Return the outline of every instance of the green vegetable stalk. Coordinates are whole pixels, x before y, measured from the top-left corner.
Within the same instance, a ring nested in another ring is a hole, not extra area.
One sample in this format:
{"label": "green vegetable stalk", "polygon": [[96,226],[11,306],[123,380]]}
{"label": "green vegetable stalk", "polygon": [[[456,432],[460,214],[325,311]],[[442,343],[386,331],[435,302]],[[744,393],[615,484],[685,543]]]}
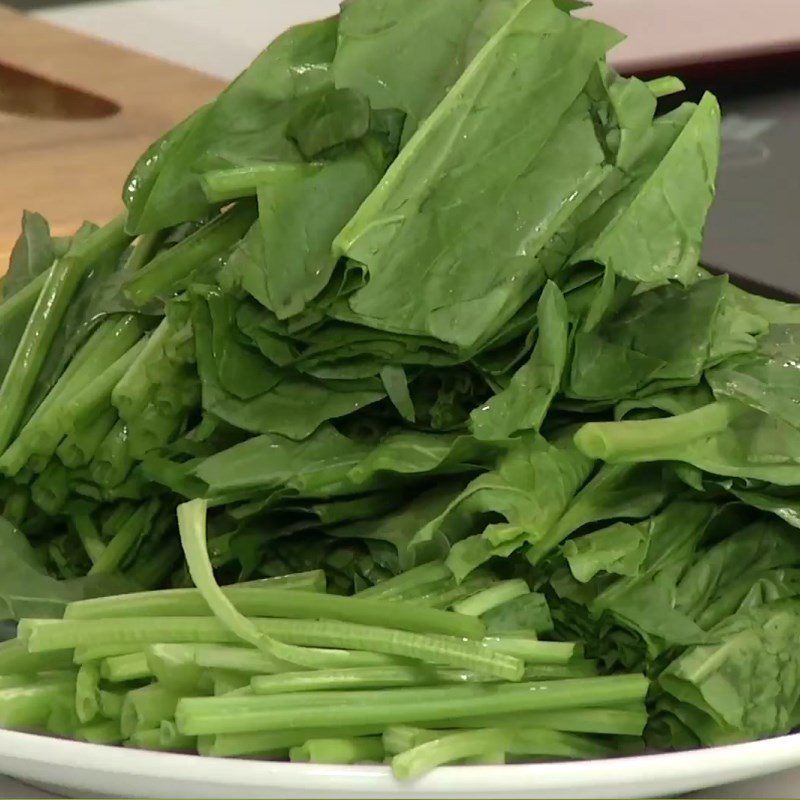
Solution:
{"label": "green vegetable stalk", "polygon": [[122,215],[90,236],[71,252],[58,261],[47,276],[13,359],[0,387],[0,405],[4,410],[0,423],[0,454],[6,451],[26,412],[26,404],[45,359],[50,344],[73,296],[82,280],[95,261],[109,248],[122,248],[129,240],[124,228],[126,216]]}

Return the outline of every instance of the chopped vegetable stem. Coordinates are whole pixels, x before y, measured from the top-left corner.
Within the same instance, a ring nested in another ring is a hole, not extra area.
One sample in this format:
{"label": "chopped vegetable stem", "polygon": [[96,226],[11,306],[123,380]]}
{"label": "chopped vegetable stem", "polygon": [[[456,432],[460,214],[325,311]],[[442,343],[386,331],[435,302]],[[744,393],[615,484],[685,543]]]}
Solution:
{"label": "chopped vegetable stem", "polygon": [[127,737],[140,730],[145,730],[160,726],[163,721],[172,718],[175,712],[180,696],[156,684],[131,690],[126,696],[122,707],[120,724],[123,735]]}
{"label": "chopped vegetable stem", "polygon": [[311,175],[318,171],[322,165],[312,163],[273,162],[264,164],[220,170],[204,173],[201,179],[204,192],[208,200],[215,203],[229,201],[248,196],[255,196],[258,187],[287,177]]}
{"label": "chopped vegetable stem", "polygon": [[471,684],[459,686],[401,688],[352,692],[340,691],[305,693],[299,706],[296,694],[230,698],[186,698],[179,702],[175,717],[180,731],[188,735],[240,733],[312,726],[335,727],[342,725],[385,725],[442,719],[463,716],[614,705],[642,701],[649,683],[641,675],[615,675],[606,677],[523,684]]}
{"label": "chopped vegetable stem", "polygon": [[482,590],[471,596],[452,604],[453,611],[470,616],[480,616],[495,607],[509,601],[530,591],[526,582],[520,579],[515,579],[499,583]]}
{"label": "chopped vegetable stem", "polygon": [[113,683],[119,683],[143,679],[152,677],[153,673],[149,667],[147,657],[144,652],[108,657],[101,662],[100,671],[103,679]]}
{"label": "chopped vegetable stem", "polygon": [[75,737],[88,743],[110,745],[122,743],[123,737],[120,728],[120,724],[118,720],[105,720],[76,728]]}
{"label": "chopped vegetable stem", "polygon": [[[241,614],[256,617],[285,617],[303,619],[329,619],[371,625],[388,625],[393,628],[415,632],[426,632],[480,639],[485,627],[478,619],[470,619],[463,615],[422,607],[400,601],[393,602],[389,616],[384,602],[307,592],[299,589],[274,589],[268,586],[232,586],[222,588],[223,593]],[[65,619],[86,619],[106,617],[147,616],[196,616],[211,613],[205,600],[198,590],[179,589],[83,601],[72,604],[66,610]]]}
{"label": "chopped vegetable stem", "polygon": [[534,638],[506,635],[485,637],[483,641],[486,647],[497,652],[507,654],[523,660],[530,664],[566,664],[575,656],[577,646],[573,643],[540,641]]}
{"label": "chopped vegetable stem", "polygon": [[376,585],[357,593],[357,597],[364,599],[368,598],[377,599],[400,598],[406,592],[416,587],[437,583],[444,580],[452,582],[452,572],[441,562],[432,562],[408,570]]}
{"label": "chopped vegetable stem", "polygon": [[74,709],[75,697],[75,676],[50,678],[43,678],[34,685],[8,688],[0,690],[0,726],[12,729],[31,729],[44,727],[54,704],[65,700]]}
{"label": "chopped vegetable stem", "polygon": [[[493,651],[481,643],[433,634],[427,635],[334,621],[271,619],[252,620],[257,631],[293,645],[366,650],[457,667],[508,680],[520,680],[525,666],[518,658]],[[32,653],[98,644],[123,645],[158,643],[231,643],[239,640],[238,636],[212,617],[152,617],[91,620],[66,620],[58,622],[34,620],[22,620],[18,634],[26,640]],[[316,666],[325,657],[317,658],[313,650],[304,654]]]}
{"label": "chopped vegetable stem", "polygon": [[120,565],[142,535],[153,515],[155,509],[152,504],[144,504],[137,509],[128,519],[117,532],[89,571],[90,575],[110,574],[118,569]]}
{"label": "chopped vegetable stem", "polygon": [[29,317],[42,290],[48,280],[53,267],[49,268],[27,283],[24,287],[9,298],[4,298],[0,304],[0,329],[12,323],[20,317]]}
{"label": "chopped vegetable stem", "polygon": [[76,710],[79,721],[84,724],[90,723],[97,715],[100,709],[100,691],[99,687],[100,679],[100,671],[97,665],[92,663],[88,663],[81,666],[78,672],[76,682]]}
{"label": "chopped vegetable stem", "polygon": [[392,667],[372,667],[332,670],[317,670],[301,672],[285,672],[272,675],[260,675],[253,677],[251,684],[255,693],[259,695],[341,689],[374,688],[401,686],[422,686],[451,683],[460,683],[483,680],[480,675],[463,671],[439,669],[430,667],[409,665]]}
{"label": "chopped vegetable stem", "polygon": [[5,452],[25,414],[25,407],[44,362],[49,347],[71,300],[82,279],[98,257],[110,248],[125,246],[128,240],[124,230],[126,218],[124,214],[88,237],[70,253],[58,260],[49,273],[38,297],[16,352],[0,387],[0,408],[4,408],[0,420],[0,454]]}
{"label": "chopped vegetable stem", "polygon": [[175,291],[183,280],[189,277],[193,272],[226,252],[244,235],[256,218],[256,209],[251,203],[241,202],[225,213],[217,217],[173,247],[162,251],[145,266],[137,271],[127,285],[127,294],[135,304],[142,305],[162,294]]}
{"label": "chopped vegetable stem", "polygon": [[0,676],[7,675],[31,675],[46,670],[61,670],[73,667],[71,648],[53,648],[41,653],[35,653],[29,652],[27,645],[21,638],[0,642]]}
{"label": "chopped vegetable stem", "polygon": [[725,430],[733,419],[746,408],[730,401],[721,400],[695,410],[675,416],[658,419],[599,423],[587,423],[576,433],[575,440],[577,446],[588,456],[610,462],[623,461],[638,457],[646,457],[648,452],[661,447],[679,447],[701,437],[710,436]]}
{"label": "chopped vegetable stem", "polygon": [[530,756],[557,756],[567,758],[582,758],[601,757],[610,753],[609,749],[584,737],[547,730],[529,729],[515,730],[486,729],[480,730],[447,733],[395,756],[392,761],[392,769],[397,779],[410,780],[438,766],[498,751]]}
{"label": "chopped vegetable stem", "polygon": [[87,554],[94,565],[99,560],[105,550],[106,546],[100,537],[99,532],[95,524],[90,515],[86,514],[81,514],[74,517],[73,521],[73,525]]}
{"label": "chopped vegetable stem", "polygon": [[333,738],[309,739],[302,745],[291,748],[290,753],[290,760],[294,762],[307,762],[326,764],[351,764],[369,762],[381,762],[384,757],[383,741],[379,735],[371,737]]}

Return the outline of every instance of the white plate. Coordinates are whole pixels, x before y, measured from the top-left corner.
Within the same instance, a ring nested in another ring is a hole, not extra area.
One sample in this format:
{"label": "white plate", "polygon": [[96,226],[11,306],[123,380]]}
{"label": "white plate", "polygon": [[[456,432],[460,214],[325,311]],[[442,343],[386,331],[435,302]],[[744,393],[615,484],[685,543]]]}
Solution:
{"label": "white plate", "polygon": [[277,763],[152,753],[87,744],[0,730],[0,772],[59,793],[80,797],[241,798],[437,798],[441,797],[610,798],[672,796],[720,784],[756,777],[800,765],[800,733],[759,742],[678,753],[573,763],[442,768],[413,783],[398,783],[386,767],[374,766],[349,767]]}

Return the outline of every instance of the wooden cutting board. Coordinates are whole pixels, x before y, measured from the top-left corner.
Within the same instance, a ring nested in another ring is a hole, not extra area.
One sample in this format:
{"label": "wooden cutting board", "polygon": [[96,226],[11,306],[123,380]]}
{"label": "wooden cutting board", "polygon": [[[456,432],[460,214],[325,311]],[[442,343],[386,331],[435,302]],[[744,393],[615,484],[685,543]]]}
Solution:
{"label": "wooden cutting board", "polygon": [[55,235],[72,233],[85,218],[101,224],[120,212],[123,183],[132,165],[153,140],[217,94],[224,84],[212,77],[44,23],[0,6],[0,275],[6,270],[9,251],[17,237],[22,209],[37,211],[48,217]]}

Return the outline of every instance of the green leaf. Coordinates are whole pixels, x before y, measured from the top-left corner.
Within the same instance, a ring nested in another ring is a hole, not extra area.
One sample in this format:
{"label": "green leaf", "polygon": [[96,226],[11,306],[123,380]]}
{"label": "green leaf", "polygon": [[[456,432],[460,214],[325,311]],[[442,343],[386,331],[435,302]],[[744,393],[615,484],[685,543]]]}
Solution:
{"label": "green leaf", "polygon": [[94,576],[69,580],[59,580],[49,575],[25,537],[8,522],[0,516],[0,620],[18,620],[24,617],[60,618],[67,603],[88,598],[134,591],[137,587],[130,581],[121,576]]}
{"label": "green leaf", "polygon": [[207,292],[205,298],[209,309],[212,327],[212,351],[221,389],[244,401],[252,399],[274,388],[284,376],[283,371],[274,365],[253,347],[248,347],[236,323],[236,315],[239,304],[234,296],[217,292]]}
{"label": "green leaf", "polygon": [[344,437],[329,425],[323,425],[312,435],[301,441],[295,441],[276,435],[264,435],[252,438],[203,460],[194,468],[193,473],[207,484],[212,495],[245,490],[257,490],[265,496],[272,492],[287,490],[292,494],[322,497],[329,490],[347,479],[348,473],[369,451],[369,447]]}
{"label": "green leaf", "polygon": [[546,280],[536,256],[586,193],[592,190],[605,173],[604,154],[597,137],[584,88],[598,58],[618,40],[615,33],[595,23],[573,20],[546,0],[533,0],[520,5],[473,59],[455,85],[404,148],[388,172],[335,241],[334,251],[363,264],[368,282],[348,299],[355,318],[372,327],[434,337],[468,351],[492,337]]}
{"label": "green leaf", "polygon": [[323,103],[326,89],[333,89],[329,65],[336,49],[337,18],[332,18],[292,28],[277,39],[212,103],[199,111],[151,147],[142,157],[127,180],[125,198],[129,213],[127,227],[133,233],[146,233],[204,216],[210,209],[199,178],[203,172],[265,161],[303,161],[303,156],[287,130],[290,121],[309,97],[316,97]]}
{"label": "green leaf", "polygon": [[683,414],[706,405],[712,401],[713,396],[704,381],[696,386],[660,391],[640,397],[624,400],[616,405],[614,409],[614,416],[616,420],[621,420],[631,415],[644,415],[648,416],[662,412],[667,415]]}
{"label": "green leaf", "polygon": [[[23,215],[21,233],[12,251],[7,271],[0,285],[0,303],[6,302],[47,270],[52,265],[55,255],[48,222],[41,215],[25,211]],[[38,292],[34,292],[11,313],[8,305],[0,314],[0,382],[4,378],[14,355],[38,296]]]}
{"label": "green leaf", "polygon": [[[213,347],[213,328],[208,303],[198,296],[193,304],[193,319],[196,341],[197,364],[202,386],[202,405],[204,410],[243,430],[253,433],[274,433],[300,440],[310,435],[325,421],[350,414],[383,398],[384,394],[379,383],[361,383],[353,381],[318,381],[306,378],[291,371],[282,372],[280,379],[272,388],[252,397],[243,399],[228,391],[222,385]],[[266,361],[262,370],[270,367]]]}
{"label": "green leaf", "polygon": [[[237,307],[236,316],[237,325],[241,331],[265,357],[269,361],[278,366],[287,366],[298,359],[298,343],[289,336],[285,325],[278,320],[273,313],[253,302],[240,300]],[[252,238],[252,231],[242,241],[242,245]],[[262,242],[261,236],[257,235],[255,240]]]}
{"label": "green leaf", "polygon": [[659,419],[587,424],[576,435],[576,443],[583,452],[615,464],[673,461],[688,463],[710,474],[767,481],[782,486],[792,486],[800,483],[800,431],[776,416],[768,416],[732,400],[722,400],[676,416]]}
{"label": "green leaf", "polygon": [[337,260],[331,252],[331,243],[380,179],[386,164],[380,153],[374,158],[365,146],[329,163],[313,174],[260,187],[258,191],[259,205],[259,222],[262,241],[263,260],[259,263],[264,273],[262,278],[270,301],[268,307],[281,319],[300,313],[328,284]]}
{"label": "green leaf", "polygon": [[685,707],[693,708],[695,713],[686,715],[683,720],[704,745],[716,745],[786,734],[796,725],[796,711],[800,695],[800,665],[794,643],[800,633],[800,600],[785,600],[741,612],[722,622],[710,632],[713,643],[690,648],[671,663],[659,678],[659,686]]}
{"label": "green leaf", "polygon": [[662,506],[669,494],[669,489],[664,480],[662,469],[657,465],[611,465],[605,464],[587,485],[578,493],[546,536],[529,549],[527,556],[532,563],[538,563],[565,539],[585,525],[602,521],[617,519],[641,519],[649,516]]}
{"label": "green leaf", "polygon": [[380,376],[388,397],[403,418],[413,423],[415,419],[415,412],[413,402],[409,393],[408,384],[405,372],[401,366],[387,365],[381,369]]}
{"label": "green leaf", "polygon": [[553,623],[546,598],[543,594],[532,592],[513,599],[494,608],[482,615],[482,619],[486,625],[487,633],[491,635],[512,634],[519,633],[542,635],[551,632],[553,628]]}
{"label": "green leaf", "polygon": [[689,615],[677,608],[674,599],[678,582],[689,566],[716,511],[712,504],[684,502],[674,502],[658,515],[637,525],[646,542],[646,554],[633,574],[622,578],[601,589],[589,606],[596,617],[604,612],[612,614],[617,622],[640,633],[655,651],[677,644],[685,645],[704,640],[704,633]]}
{"label": "green leaf", "polygon": [[772,325],[766,334],[759,339],[756,351],[724,362],[707,373],[707,380],[717,398],[732,398],[764,413],[778,418],[795,427],[800,429],[800,325]]}
{"label": "green leaf", "polygon": [[448,0],[432,3],[421,0],[350,0],[342,6],[337,51],[332,65],[336,86],[356,89],[365,94],[374,109],[399,109],[407,114],[405,137],[409,136],[424,118],[430,114],[468,63],[465,45],[483,3],[478,0]]}
{"label": "green leaf", "polygon": [[656,381],[669,381],[690,385],[698,382],[706,365],[714,331],[714,322],[721,303],[726,282],[726,278],[711,278],[685,288],[679,285],[670,285],[637,294],[626,303],[618,313],[593,331],[580,331],[576,336],[567,395],[588,400],[611,400],[634,396]]}
{"label": "green leaf", "polygon": [[730,286],[731,305],[735,306],[742,314],[762,319],[771,325],[790,325],[800,323],[800,305],[749,293],[735,286]]}
{"label": "green leaf", "polygon": [[366,484],[378,479],[385,479],[391,474],[402,476],[413,476],[423,474],[453,474],[481,471],[491,464],[503,445],[479,442],[469,436],[458,434],[435,434],[412,431],[404,431],[389,435],[376,445],[369,449],[364,458],[350,470],[349,478],[357,485]]}
{"label": "green leaf", "polygon": [[401,572],[434,559],[441,554],[439,543],[435,542],[428,548],[419,548],[412,544],[416,534],[443,511],[464,486],[463,481],[451,479],[420,493],[408,503],[393,511],[377,519],[366,520],[338,528],[332,528],[328,530],[329,535],[350,539],[372,541],[376,540],[388,543],[396,555],[393,564],[384,564],[392,567],[392,572]]}
{"label": "green leaf", "polygon": [[523,545],[541,540],[557,521],[590,472],[592,462],[580,456],[567,436],[551,444],[536,434],[525,434],[502,455],[493,469],[475,478],[438,518],[419,531],[413,542],[413,547],[425,547],[433,540],[447,543],[449,554],[445,548],[446,562],[459,581],[495,554],[509,554]]}
{"label": "green leaf", "polygon": [[757,338],[768,331],[769,323],[766,317],[750,309],[748,299],[753,296],[747,295],[729,282],[725,287],[723,299],[717,314],[711,347],[708,358],[708,367],[719,364],[732,356],[753,351],[757,346]]}
{"label": "green leaf", "polygon": [[502,439],[524,430],[538,430],[559,387],[567,358],[569,322],[568,311],[562,295],[553,282],[548,282],[543,290],[538,308],[538,339],[531,358],[512,377],[507,387],[471,413],[471,424],[474,435],[480,439]]}
{"label": "green leaf", "polygon": [[56,256],[53,239],[51,237],[49,224],[43,216],[34,212],[24,211],[22,216],[21,233],[12,250],[7,271],[2,284],[2,299],[7,300],[52,266]]}
{"label": "green leaf", "polygon": [[619,522],[601,530],[567,541],[562,549],[574,578],[582,583],[587,583],[597,574],[601,572],[631,577],[637,575],[646,555],[648,540],[646,533],[638,526]]}
{"label": "green leaf", "polygon": [[591,260],[606,265],[622,277],[637,281],[660,282],[671,280],[690,282],[695,274],[700,255],[705,220],[714,195],[714,183],[719,160],[720,124],[719,106],[713,95],[706,94],[666,154],[650,175],[628,191],[630,200],[618,208],[616,213],[592,243],[579,250],[573,257],[574,262]]}
{"label": "green leaf", "polygon": [[299,102],[298,107],[288,124],[287,133],[296,143],[304,158],[309,160],[329,149],[359,139],[367,133],[370,125],[370,104],[365,96],[351,89],[333,89],[323,91],[321,97],[310,96]]}
{"label": "green leaf", "polygon": [[734,485],[726,488],[736,497],[745,503],[755,508],[774,514],[795,528],[800,528],[800,498],[795,496],[796,490],[792,487],[789,491],[789,496],[782,495],[780,488],[775,486],[771,491],[762,491],[740,488]]}
{"label": "green leaf", "polygon": [[800,565],[800,542],[795,531],[778,520],[767,519],[758,521],[738,531],[709,549],[699,557],[682,578],[675,596],[676,607],[694,618],[703,629],[711,629],[726,618],[744,608],[798,594],[798,571],[794,568]]}

